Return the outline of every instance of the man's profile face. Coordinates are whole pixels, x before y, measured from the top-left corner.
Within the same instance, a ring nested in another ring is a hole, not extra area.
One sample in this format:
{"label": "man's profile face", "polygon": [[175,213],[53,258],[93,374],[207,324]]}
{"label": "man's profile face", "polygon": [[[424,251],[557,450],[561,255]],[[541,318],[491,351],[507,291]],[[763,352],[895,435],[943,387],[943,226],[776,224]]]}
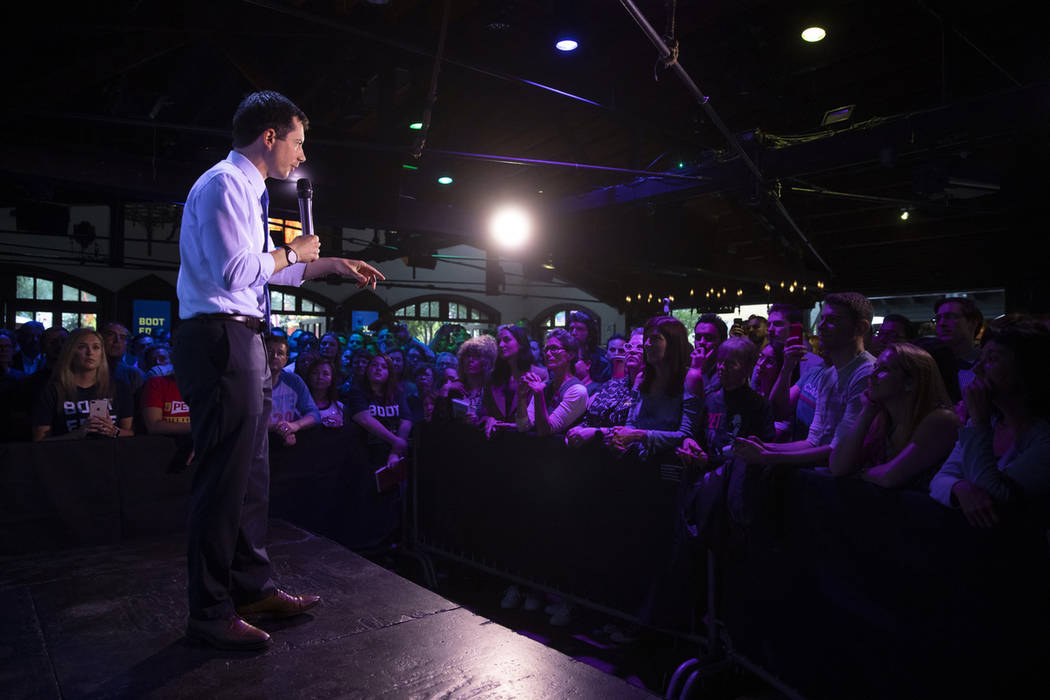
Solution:
{"label": "man's profile face", "polygon": [[303,146],[305,139],[305,131],[299,118],[293,116],[292,123],[292,129],[283,137],[274,137],[269,150],[266,164],[269,177],[280,179],[288,179],[293,171],[306,160]]}
{"label": "man's profile face", "polygon": [[950,344],[960,344],[973,343],[976,330],[973,325],[966,317],[961,303],[948,301],[938,307],[935,318],[936,335],[941,340]]}
{"label": "man's profile face", "polygon": [[582,346],[588,341],[588,329],[586,324],[582,322],[576,321],[568,324],[568,330],[580,346]]}
{"label": "man's profile face", "polygon": [[790,330],[790,323],[784,313],[778,311],[774,311],[769,313],[768,326],[768,334],[770,341],[778,343],[785,344]]}

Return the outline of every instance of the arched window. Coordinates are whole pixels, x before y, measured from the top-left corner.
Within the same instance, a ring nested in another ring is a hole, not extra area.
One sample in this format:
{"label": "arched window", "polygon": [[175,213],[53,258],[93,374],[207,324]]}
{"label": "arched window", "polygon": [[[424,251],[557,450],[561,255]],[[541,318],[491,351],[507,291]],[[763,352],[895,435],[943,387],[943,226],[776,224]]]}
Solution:
{"label": "arched window", "polygon": [[272,286],[270,290],[271,312],[271,327],[281,328],[289,335],[299,329],[311,332],[319,337],[328,330],[328,301],[317,295],[295,288]]}
{"label": "arched window", "polygon": [[425,343],[429,344],[437,330],[446,323],[454,323],[462,326],[474,337],[494,330],[500,320],[500,315],[497,310],[474,299],[449,295],[433,295],[429,296],[412,298],[393,308],[393,315],[398,322],[405,323],[413,337]]}
{"label": "arched window", "polygon": [[20,268],[17,274],[11,275],[9,284],[13,283],[13,293],[8,297],[12,301],[6,304],[4,323],[6,327],[13,328],[30,321],[37,321],[48,327],[59,325],[69,330],[81,327],[97,327],[98,317],[102,306],[98,297],[104,292],[96,285],[78,278],[48,270],[25,270]]}
{"label": "arched window", "polygon": [[555,328],[566,328],[568,324],[568,317],[571,312],[577,310],[582,310],[593,316],[598,324],[599,330],[601,327],[601,318],[596,312],[582,305],[574,304],[563,304],[550,307],[541,312],[535,317],[534,326],[545,332],[547,330]]}

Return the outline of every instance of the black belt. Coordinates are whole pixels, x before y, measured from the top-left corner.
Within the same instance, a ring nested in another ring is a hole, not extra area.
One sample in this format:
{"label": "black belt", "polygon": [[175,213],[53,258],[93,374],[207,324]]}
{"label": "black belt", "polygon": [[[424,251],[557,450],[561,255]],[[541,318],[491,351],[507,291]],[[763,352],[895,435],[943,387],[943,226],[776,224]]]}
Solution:
{"label": "black belt", "polygon": [[252,332],[261,333],[267,330],[267,325],[263,319],[251,316],[221,313],[205,313],[203,314],[198,314],[192,317],[194,319],[224,321],[230,321],[242,324],[249,328]]}

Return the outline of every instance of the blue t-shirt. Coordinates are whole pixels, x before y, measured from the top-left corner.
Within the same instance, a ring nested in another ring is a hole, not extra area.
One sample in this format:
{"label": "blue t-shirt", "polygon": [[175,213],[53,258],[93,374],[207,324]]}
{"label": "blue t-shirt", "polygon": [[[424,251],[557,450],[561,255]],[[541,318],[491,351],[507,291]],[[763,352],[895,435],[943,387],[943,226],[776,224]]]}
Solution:
{"label": "blue t-shirt", "polygon": [[305,382],[296,374],[282,370],[279,378],[272,390],[272,405],[270,421],[270,425],[274,426],[283,421],[295,421],[307,415],[313,415],[316,422],[320,423],[321,416]]}

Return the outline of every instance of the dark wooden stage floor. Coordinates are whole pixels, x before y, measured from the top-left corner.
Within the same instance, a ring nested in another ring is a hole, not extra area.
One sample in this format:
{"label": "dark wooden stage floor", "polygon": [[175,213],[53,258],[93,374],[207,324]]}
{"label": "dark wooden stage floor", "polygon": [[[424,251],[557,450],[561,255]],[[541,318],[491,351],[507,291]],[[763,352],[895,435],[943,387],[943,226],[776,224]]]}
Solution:
{"label": "dark wooden stage floor", "polygon": [[270,551],[279,584],[288,591],[319,593],[324,602],[309,615],[287,621],[261,624],[274,638],[274,647],[262,654],[220,652],[189,644],[184,637],[186,611],[183,536],[177,535],[129,544],[0,559],[0,687],[6,698],[153,697],[191,698],[432,698],[652,698],[647,692],[500,626],[374,564],[328,540],[277,520],[271,524]]}

